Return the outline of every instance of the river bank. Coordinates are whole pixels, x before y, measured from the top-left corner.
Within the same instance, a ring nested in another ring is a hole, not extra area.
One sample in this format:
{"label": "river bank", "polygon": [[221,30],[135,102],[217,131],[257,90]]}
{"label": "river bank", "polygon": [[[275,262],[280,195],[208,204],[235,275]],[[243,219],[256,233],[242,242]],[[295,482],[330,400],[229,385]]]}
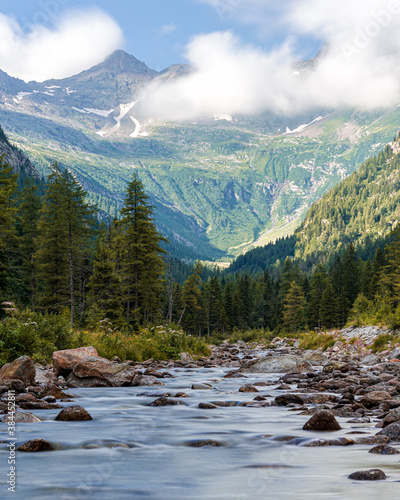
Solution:
{"label": "river bank", "polygon": [[[311,498],[370,499],[394,497],[400,477],[398,456],[367,453],[378,444],[386,444],[395,449],[399,437],[375,435],[391,426],[375,427],[393,418],[400,403],[398,391],[400,364],[392,358],[394,350],[372,357],[367,345],[350,354],[344,345],[334,346],[325,352],[300,350],[293,340],[275,339],[273,347],[265,350],[261,345],[240,343],[215,347],[210,357],[194,361],[183,354],[180,361],[160,363],[153,361],[132,365],[135,383],[159,382],[154,385],[132,385],[120,387],[68,387],[65,379],[58,379],[54,368],[35,367],[35,376],[42,380],[41,384],[24,387],[17,395],[32,401],[18,403],[21,411],[33,413],[39,421],[16,424],[18,445],[30,440],[45,439],[55,450],[47,453],[17,453],[17,492],[12,498],[56,499],[96,498],[206,499]],[[321,409],[331,411],[342,428],[336,431],[312,431],[303,429],[310,417]],[[73,405],[81,405],[94,420],[73,422],[55,421],[61,409]],[[351,480],[347,477],[356,470],[383,469],[387,476],[385,481],[364,482]],[[0,423],[2,442],[0,449],[1,471],[7,468],[6,423]],[[56,388],[66,394],[67,399],[41,395]],[[27,403],[59,405],[40,410],[26,407]],[[55,376],[57,383],[43,382],[45,376]],[[277,370],[277,362],[286,373],[267,372],[270,368]],[[5,474],[1,476],[0,488],[6,488]],[[93,376],[83,378],[93,384]],[[114,360],[113,366],[125,365]],[[6,404],[6,391],[1,401]]]}

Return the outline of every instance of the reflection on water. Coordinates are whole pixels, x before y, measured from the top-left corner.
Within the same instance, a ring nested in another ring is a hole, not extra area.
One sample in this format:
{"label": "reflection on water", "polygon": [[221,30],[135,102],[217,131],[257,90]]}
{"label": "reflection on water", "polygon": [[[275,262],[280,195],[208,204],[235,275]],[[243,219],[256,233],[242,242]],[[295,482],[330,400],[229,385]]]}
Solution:
{"label": "reflection on water", "polygon": [[[17,494],[7,493],[6,479],[8,454],[3,445],[0,451],[0,497],[20,500],[70,500],[91,499],[95,500],[126,499],[177,500],[339,499],[382,500],[396,498],[399,490],[400,464],[397,456],[383,456],[368,454],[369,446],[306,448],[288,445],[285,437],[315,437],[315,433],[304,432],[301,428],[308,418],[279,407],[252,408],[248,407],[222,407],[211,410],[200,410],[197,403],[207,401],[251,401],[256,394],[237,392],[241,384],[264,380],[276,380],[278,376],[269,374],[249,375],[248,379],[224,379],[225,369],[201,369],[192,371],[174,370],[174,379],[165,379],[166,388],[115,388],[77,389],[72,391],[77,397],[76,402],[86,408],[95,420],[87,422],[54,422],[57,411],[35,412],[44,422],[37,424],[18,424],[17,429],[19,443],[36,438],[44,438],[56,445],[57,451],[45,453],[19,453],[17,457]],[[141,393],[173,393],[185,391],[189,397],[180,399],[181,406],[149,407],[145,405],[157,397],[136,396]],[[346,478],[353,471],[381,467],[389,477],[388,481],[357,483]],[[339,438],[358,427],[370,434],[376,433],[375,424],[348,424],[345,419],[339,419],[344,430],[334,433]],[[197,440],[212,440],[221,446],[192,447],[187,445]],[[212,384],[213,390],[191,390],[192,383],[207,382]],[[272,387],[259,388],[261,393],[271,399],[280,393]],[[0,424],[0,436],[6,437],[7,426]],[[333,436],[328,433],[319,433],[318,437]]]}

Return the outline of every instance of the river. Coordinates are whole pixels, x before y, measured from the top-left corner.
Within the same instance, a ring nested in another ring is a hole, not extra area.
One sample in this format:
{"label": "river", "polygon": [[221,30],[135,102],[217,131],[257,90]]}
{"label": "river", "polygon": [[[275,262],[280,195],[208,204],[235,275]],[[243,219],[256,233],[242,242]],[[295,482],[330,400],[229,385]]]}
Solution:
{"label": "river", "polygon": [[[94,420],[86,422],[59,422],[53,421],[59,410],[33,411],[44,422],[33,424],[17,424],[17,437],[19,445],[30,439],[44,438],[56,446],[57,451],[38,453],[17,453],[17,493],[7,492],[8,452],[4,443],[0,445],[0,497],[27,500],[126,500],[130,499],[169,500],[347,499],[382,500],[396,498],[399,492],[400,466],[399,457],[368,454],[371,445],[356,445],[344,447],[304,447],[289,445],[280,439],[285,436],[302,437],[353,437],[346,434],[359,429],[373,436],[377,431],[374,424],[349,424],[345,418],[338,419],[344,429],[334,433],[312,433],[301,430],[308,417],[281,407],[225,407],[209,410],[197,408],[200,402],[221,401],[251,401],[258,394],[237,392],[241,384],[259,381],[276,381],[279,375],[251,374],[246,378],[223,379],[229,369],[171,369],[174,378],[164,379],[166,387],[134,387],[75,389],[70,391],[76,398],[76,402],[62,405],[79,404],[88,410]],[[149,394],[180,391],[187,393],[189,397],[178,399],[182,404],[177,406],[155,407],[145,406],[157,397],[137,396],[144,392]],[[355,482],[348,479],[350,472],[381,467],[389,477],[386,481],[368,482]],[[259,387],[260,395],[267,395],[269,400],[283,393],[275,386]],[[216,440],[222,446],[190,447],[188,443],[206,439]],[[213,385],[213,390],[191,390],[192,383],[207,382]],[[0,438],[7,439],[7,426],[0,423]]]}

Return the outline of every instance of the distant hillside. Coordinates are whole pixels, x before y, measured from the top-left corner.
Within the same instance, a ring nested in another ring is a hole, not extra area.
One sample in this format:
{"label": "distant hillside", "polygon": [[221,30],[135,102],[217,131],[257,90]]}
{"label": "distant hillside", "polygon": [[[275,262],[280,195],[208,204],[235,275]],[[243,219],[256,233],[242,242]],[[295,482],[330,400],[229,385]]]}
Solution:
{"label": "distant hillside", "polygon": [[400,221],[400,134],[377,155],[363,163],[359,169],[328,192],[318,202],[314,203],[308,211],[304,221],[291,238],[278,240],[275,244],[270,244],[261,248],[255,249],[236,259],[226,272],[245,272],[254,274],[278,265],[288,256],[300,262],[305,270],[311,270],[317,263],[332,263],[336,256],[343,254],[349,243],[353,241],[357,253],[362,259],[372,258],[378,246],[382,248],[391,241],[391,233]]}

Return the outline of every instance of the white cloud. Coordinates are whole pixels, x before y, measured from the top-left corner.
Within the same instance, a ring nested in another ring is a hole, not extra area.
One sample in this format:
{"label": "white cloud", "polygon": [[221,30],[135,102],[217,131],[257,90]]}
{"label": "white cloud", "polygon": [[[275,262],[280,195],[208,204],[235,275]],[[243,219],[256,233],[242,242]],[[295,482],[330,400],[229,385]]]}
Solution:
{"label": "white cloud", "polygon": [[71,11],[60,18],[52,29],[37,25],[28,33],[24,33],[19,24],[12,18],[0,13],[0,68],[12,76],[28,81],[32,80],[41,81],[52,78],[64,78],[80,72],[96,64],[121,45],[123,38],[122,31],[116,22],[109,16],[97,8]]}
{"label": "white cloud", "polygon": [[175,24],[173,23],[169,23],[171,24],[166,24],[161,27],[159,32],[160,36],[165,36],[170,34],[174,32],[177,28]]}
{"label": "white cloud", "polygon": [[[392,106],[400,101],[400,0],[282,0],[277,8],[271,0],[246,0],[240,1],[226,0],[231,7],[230,15],[263,28],[266,32],[278,26],[285,26],[287,40],[280,48],[268,51],[245,44],[231,32],[215,33],[196,37],[187,47],[187,59],[196,71],[186,77],[149,88],[144,103],[148,113],[166,119],[189,119],[217,114],[252,114],[265,111],[288,114],[292,114],[319,107],[330,108],[359,107],[368,109]],[[301,55],[301,47],[296,41],[305,35],[318,40],[325,46],[324,55],[312,72],[293,77],[292,64]],[[220,7],[224,0],[200,0]]]}

